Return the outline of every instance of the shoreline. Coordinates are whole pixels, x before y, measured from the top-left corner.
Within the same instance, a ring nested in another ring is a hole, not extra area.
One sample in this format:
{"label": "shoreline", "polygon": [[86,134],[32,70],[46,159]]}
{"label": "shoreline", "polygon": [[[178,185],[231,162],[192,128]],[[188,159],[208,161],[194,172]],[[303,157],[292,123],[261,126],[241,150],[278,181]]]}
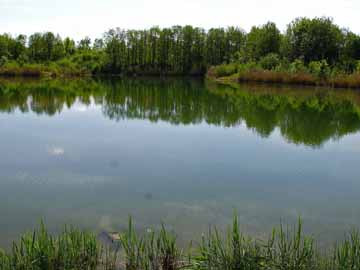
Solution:
{"label": "shoreline", "polygon": [[210,68],[205,75],[196,74],[192,75],[176,74],[155,74],[151,73],[135,74],[124,74],[102,73],[80,72],[50,71],[22,69],[15,71],[5,71],[0,69],[0,78],[7,79],[53,79],[64,78],[68,79],[85,78],[97,78],[101,77],[106,78],[162,78],[200,78],[222,84],[231,85],[245,83],[283,87],[286,86],[309,87],[339,89],[345,89],[360,90],[360,74],[356,74],[346,75],[330,79],[324,79],[320,80],[309,74],[305,74],[297,73],[293,74],[282,72],[269,71],[265,70],[259,71],[250,71],[224,76],[217,76],[212,73]]}
{"label": "shoreline", "polygon": [[297,73],[292,74],[285,72],[280,72],[264,70],[258,71],[248,71],[234,74],[226,76],[216,76],[209,70],[206,76],[208,80],[223,84],[232,85],[230,84],[252,83],[268,85],[279,86],[293,86],[316,87],[335,89],[347,89],[360,90],[360,74],[355,74],[345,75],[329,79],[327,78],[323,79],[319,79],[309,74]]}

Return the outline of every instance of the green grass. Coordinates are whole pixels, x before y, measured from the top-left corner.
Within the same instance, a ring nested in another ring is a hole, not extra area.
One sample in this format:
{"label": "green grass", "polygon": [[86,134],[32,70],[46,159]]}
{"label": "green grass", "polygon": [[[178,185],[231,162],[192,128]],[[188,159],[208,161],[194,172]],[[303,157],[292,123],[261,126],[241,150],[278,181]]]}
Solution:
{"label": "green grass", "polygon": [[337,244],[331,249],[321,252],[317,249],[313,238],[303,234],[302,223],[300,219],[297,225],[293,227],[286,227],[282,225],[274,229],[267,239],[257,239],[249,237],[241,232],[237,217],[234,217],[233,223],[226,232],[221,231],[216,228],[209,228],[208,232],[204,234],[200,243],[185,249],[179,247],[175,234],[166,229],[164,225],[158,230],[148,230],[143,233],[136,232],[132,219],[130,217],[128,229],[120,233],[120,250],[116,251],[100,245],[97,241],[95,235],[91,233],[72,228],[66,228],[57,236],[51,235],[42,223],[39,229],[22,236],[19,242],[13,244],[12,249],[7,253],[0,251],[0,270],[70,270],[80,269],[93,270],[178,270],[182,269],[195,270],[334,270],[351,270],[360,269],[360,233],[354,230],[347,235],[343,242]]}

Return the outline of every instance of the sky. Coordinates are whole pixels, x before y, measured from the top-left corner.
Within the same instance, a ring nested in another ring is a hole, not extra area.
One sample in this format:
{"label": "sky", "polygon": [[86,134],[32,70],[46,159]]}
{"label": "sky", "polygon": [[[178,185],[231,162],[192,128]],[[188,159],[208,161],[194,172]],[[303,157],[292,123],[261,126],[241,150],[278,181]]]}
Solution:
{"label": "sky", "polygon": [[360,34],[360,0],[230,0],[116,0],[0,0],[0,32],[10,33],[14,35],[21,34],[29,35],[35,32],[51,31],[62,36],[69,36],[77,40],[87,36],[92,38],[101,37],[106,30],[117,27],[128,29],[143,29],[156,25],[163,27],[189,24],[207,29],[214,27],[238,26],[249,32],[252,25],[261,25],[269,21],[275,22],[282,31],[286,30],[286,25],[297,17],[308,17],[325,16],[332,17],[335,23],[342,27],[348,28],[356,33]]}

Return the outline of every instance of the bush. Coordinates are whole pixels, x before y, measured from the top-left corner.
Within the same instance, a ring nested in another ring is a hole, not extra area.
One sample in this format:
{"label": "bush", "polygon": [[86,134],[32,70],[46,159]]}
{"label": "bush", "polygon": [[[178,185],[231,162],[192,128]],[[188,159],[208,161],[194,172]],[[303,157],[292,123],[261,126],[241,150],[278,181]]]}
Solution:
{"label": "bush", "polygon": [[236,64],[223,64],[215,67],[211,67],[210,71],[209,72],[210,75],[215,77],[216,78],[230,76],[237,73],[238,72],[238,68]]}
{"label": "bush", "polygon": [[299,73],[299,72],[303,73],[307,72],[307,70],[303,60],[299,59],[296,59],[295,61],[290,64],[290,72],[293,73]]}
{"label": "bush", "polygon": [[8,62],[8,58],[5,56],[1,56],[0,61],[0,67],[1,67],[7,63]]}
{"label": "bush", "polygon": [[238,72],[242,72],[249,71],[258,70],[262,68],[260,67],[259,66],[256,62],[249,61],[251,62],[249,62],[240,64],[238,67]]}
{"label": "bush", "polygon": [[26,53],[22,53],[18,58],[17,61],[20,65],[21,66],[22,66],[27,63],[29,62],[29,58]]}
{"label": "bush", "polygon": [[323,60],[319,61],[313,61],[309,63],[309,69],[310,73],[314,75],[319,78],[325,78],[329,76],[331,72],[330,68],[326,60]]}
{"label": "bush", "polygon": [[259,63],[262,68],[268,70],[273,70],[277,68],[280,64],[281,61],[278,55],[279,54],[271,53],[261,59]]}

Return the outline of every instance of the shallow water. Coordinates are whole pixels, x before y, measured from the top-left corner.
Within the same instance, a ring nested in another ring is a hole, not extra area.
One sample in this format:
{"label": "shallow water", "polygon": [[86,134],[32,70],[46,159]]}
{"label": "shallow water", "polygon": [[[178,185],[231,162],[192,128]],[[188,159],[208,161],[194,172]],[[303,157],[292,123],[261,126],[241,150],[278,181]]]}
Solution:
{"label": "shallow water", "polygon": [[230,223],[234,210],[239,214],[243,230],[260,238],[270,232],[271,227],[282,222],[293,224],[299,215],[303,218],[306,231],[314,235],[322,243],[330,243],[343,237],[345,231],[360,224],[359,196],[360,192],[359,167],[360,155],[360,92],[346,90],[336,91],[307,88],[279,88],[267,86],[243,85],[234,88],[196,80],[167,79],[169,80],[145,79],[127,80],[0,81],[0,221],[0,246],[6,247],[23,232],[34,227],[43,219],[52,231],[58,231],[66,222],[97,231],[107,230],[115,231],[125,227],[129,215],[133,216],[139,229],[166,223],[177,232],[181,241],[197,238],[212,224],[222,227]]}

